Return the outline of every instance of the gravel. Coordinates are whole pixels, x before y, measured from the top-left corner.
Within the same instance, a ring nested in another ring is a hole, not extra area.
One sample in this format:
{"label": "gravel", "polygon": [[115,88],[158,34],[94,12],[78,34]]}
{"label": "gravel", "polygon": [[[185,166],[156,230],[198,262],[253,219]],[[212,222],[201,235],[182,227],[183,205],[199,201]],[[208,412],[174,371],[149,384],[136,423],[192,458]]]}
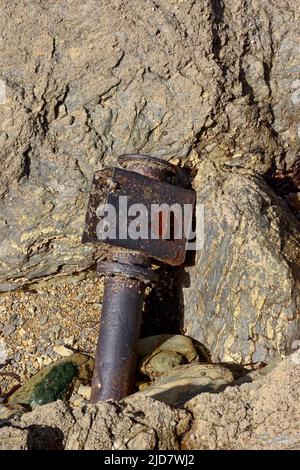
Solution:
{"label": "gravel", "polygon": [[[99,314],[103,289],[102,281],[96,278],[82,281],[79,288],[72,283],[48,286],[35,291],[23,291],[0,294],[0,358],[1,372],[12,372],[19,377],[22,384],[45,366],[60,358],[68,352],[79,351],[94,355],[98,331]],[[0,374],[0,396],[10,391],[19,381],[8,375]]]}

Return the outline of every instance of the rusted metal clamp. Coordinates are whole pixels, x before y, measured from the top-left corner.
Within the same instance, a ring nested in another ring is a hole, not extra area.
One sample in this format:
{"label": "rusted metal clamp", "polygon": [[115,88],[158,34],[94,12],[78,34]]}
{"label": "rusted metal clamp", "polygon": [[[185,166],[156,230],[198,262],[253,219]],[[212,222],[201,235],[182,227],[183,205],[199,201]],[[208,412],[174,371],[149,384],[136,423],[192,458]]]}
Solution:
{"label": "rusted metal clamp", "polygon": [[[183,230],[181,238],[175,237],[170,226],[171,215],[163,212],[165,208],[141,227],[141,233],[147,231],[148,237],[127,237],[130,221],[124,211],[136,204],[143,205],[150,215],[153,204],[171,207],[176,203],[183,211],[184,205],[194,206],[195,200],[194,192],[183,188],[174,184],[177,168],[166,161],[143,155],[122,155],[117,159],[122,168],[108,168],[95,173],[86,216],[85,228],[82,239],[83,243],[103,243],[107,254],[107,260],[98,263],[97,274],[105,276],[104,293],[91,396],[92,403],[108,399],[119,400],[130,394],[133,390],[142,311],[146,286],[156,282],[157,276],[151,265],[155,260],[156,264],[164,263],[175,266],[184,263],[187,239]],[[110,232],[109,227],[101,222],[108,206],[115,208],[117,230]],[[126,197],[126,208],[119,203]],[[168,237],[164,235],[168,218]],[[179,224],[184,223],[180,219]]]}

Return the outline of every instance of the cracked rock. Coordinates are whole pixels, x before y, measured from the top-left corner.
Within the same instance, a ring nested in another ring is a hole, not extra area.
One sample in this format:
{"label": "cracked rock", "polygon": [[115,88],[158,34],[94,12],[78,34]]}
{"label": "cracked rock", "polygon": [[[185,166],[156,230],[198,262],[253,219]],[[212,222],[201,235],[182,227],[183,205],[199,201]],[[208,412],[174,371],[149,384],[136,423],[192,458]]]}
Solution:
{"label": "cracked rock", "polygon": [[153,450],[172,450],[179,449],[179,444],[182,434],[188,430],[191,420],[190,412],[182,410],[173,410],[163,403],[157,402],[145,397],[130,397],[124,402],[103,402],[96,405],[89,405],[72,411],[67,405],[60,401],[37,408],[33,411],[14,418],[0,427],[0,450],[10,449],[12,445],[17,448],[32,450],[44,449],[89,450],[95,449],[100,450],[134,450],[138,449]]}
{"label": "cracked rock", "polygon": [[0,291],[8,291],[56,277],[66,277],[79,272],[78,282],[99,256],[95,248],[80,243],[88,194],[93,173],[105,164],[114,164],[119,153],[141,152],[168,159],[175,157],[185,165],[196,167],[204,159],[234,168],[250,168],[260,175],[269,170],[273,164],[293,163],[299,149],[299,97],[300,79],[298,62],[299,32],[299,6],[297,0],[288,0],[283,3],[264,0],[234,0],[230,2],[157,0],[155,5],[147,0],[103,0],[100,9],[97,0],[65,2],[29,3],[24,0],[15,3],[3,0],[1,7],[0,31],[5,31],[1,37],[1,81],[6,100],[0,98],[1,115],[0,144],[1,171],[0,184]]}
{"label": "cracked rock", "polygon": [[185,269],[183,276],[184,324],[185,333],[202,343],[211,353],[213,362],[235,362],[243,365],[260,362],[268,363],[294,351],[293,342],[300,338],[300,319],[299,315],[300,295],[299,283],[300,241],[300,224],[288,209],[282,199],[276,196],[262,178],[249,172],[241,172],[223,171],[210,164],[203,163],[199,170],[195,183],[198,204],[204,204],[204,246],[196,252],[194,265]]}

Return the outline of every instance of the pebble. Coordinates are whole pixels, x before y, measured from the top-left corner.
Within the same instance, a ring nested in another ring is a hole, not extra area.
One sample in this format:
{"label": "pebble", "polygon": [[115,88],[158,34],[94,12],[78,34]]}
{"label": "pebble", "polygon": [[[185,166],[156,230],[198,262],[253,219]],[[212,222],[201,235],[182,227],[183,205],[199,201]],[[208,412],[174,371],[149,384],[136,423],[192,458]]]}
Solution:
{"label": "pebble", "polygon": [[29,313],[34,314],[36,312],[37,308],[34,306],[32,306],[28,308]]}
{"label": "pebble", "polygon": [[44,333],[42,333],[41,336],[41,340],[47,343],[50,343],[51,341],[49,337],[49,336]]}
{"label": "pebble", "polygon": [[45,325],[48,321],[48,316],[44,315],[43,314],[40,318],[39,316],[39,321],[40,325]]}
{"label": "pebble", "polygon": [[7,359],[6,345],[4,341],[1,340],[0,343],[0,364],[5,364]]}
{"label": "pebble", "polygon": [[45,353],[45,356],[53,358],[54,356],[55,358],[55,353],[51,347],[50,347],[46,349],[44,355]]}
{"label": "pebble", "polygon": [[69,356],[73,354],[73,351],[69,349],[63,345],[56,345],[53,347],[53,351],[58,354],[64,357],[65,357]]}
{"label": "pebble", "polygon": [[63,340],[65,345],[68,346],[74,346],[75,342],[75,337],[73,336],[71,336],[67,338],[63,338],[65,339]]}
{"label": "pebble", "polygon": [[16,328],[16,326],[11,324],[7,325],[3,328],[3,335],[6,337],[10,336],[11,334],[15,332]]}
{"label": "pebble", "polygon": [[15,313],[11,315],[9,321],[14,325],[18,327],[18,326],[22,326],[25,322],[26,321],[17,314]]}
{"label": "pebble", "polygon": [[19,316],[15,313],[14,312],[11,316],[10,314],[9,320],[10,322],[14,322],[18,317]]}
{"label": "pebble", "polygon": [[30,366],[27,366],[27,370],[31,375],[35,375],[37,373],[37,369],[32,365],[28,365]]}
{"label": "pebble", "polygon": [[91,391],[91,387],[84,385],[81,384],[78,389],[78,394],[88,400],[90,399]]}
{"label": "pebble", "polygon": [[21,360],[22,354],[20,352],[18,352],[14,355],[14,359],[17,363]]}
{"label": "pebble", "polygon": [[79,406],[83,405],[84,401],[83,397],[78,395],[74,395],[71,399],[70,401],[74,407],[81,407]]}
{"label": "pebble", "polygon": [[58,339],[60,331],[61,331],[61,327],[58,325],[55,326],[48,331],[48,332],[50,339]]}
{"label": "pebble", "polygon": [[94,302],[96,303],[93,303],[94,307],[99,308],[99,310],[102,306],[102,303],[98,302]]}

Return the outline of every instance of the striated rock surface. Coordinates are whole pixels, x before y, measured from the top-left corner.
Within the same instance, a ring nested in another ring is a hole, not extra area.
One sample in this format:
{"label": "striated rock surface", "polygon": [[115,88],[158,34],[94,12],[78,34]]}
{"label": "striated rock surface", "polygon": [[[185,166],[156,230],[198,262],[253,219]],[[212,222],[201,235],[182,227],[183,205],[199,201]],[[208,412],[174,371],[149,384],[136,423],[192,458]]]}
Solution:
{"label": "striated rock surface", "polygon": [[293,163],[299,148],[300,71],[299,60],[299,5],[297,0],[274,1],[264,0],[203,1],[185,0],[102,0],[101,5],[95,0],[64,2],[14,2],[3,0],[1,4],[0,27],[0,81],[0,154],[1,164],[0,187],[0,291],[10,290],[41,280],[82,272],[93,266],[97,253],[94,248],[81,245],[80,241],[89,187],[93,172],[104,164],[114,163],[118,154],[129,151],[148,153],[164,158],[182,160],[184,165],[197,166],[200,158],[228,165],[233,168],[244,167],[263,173],[270,169],[273,161]]}
{"label": "striated rock surface", "polygon": [[196,252],[194,265],[186,269],[183,277],[184,325],[185,333],[202,343],[211,353],[213,362],[223,361],[244,364],[259,362],[269,362],[293,351],[292,342],[300,338],[300,275],[299,271],[300,251],[300,224],[289,211],[283,201],[275,195],[261,177],[245,171],[236,172],[218,169],[212,164],[203,163],[200,167],[195,183],[198,193],[198,203],[204,204],[204,247]]}

